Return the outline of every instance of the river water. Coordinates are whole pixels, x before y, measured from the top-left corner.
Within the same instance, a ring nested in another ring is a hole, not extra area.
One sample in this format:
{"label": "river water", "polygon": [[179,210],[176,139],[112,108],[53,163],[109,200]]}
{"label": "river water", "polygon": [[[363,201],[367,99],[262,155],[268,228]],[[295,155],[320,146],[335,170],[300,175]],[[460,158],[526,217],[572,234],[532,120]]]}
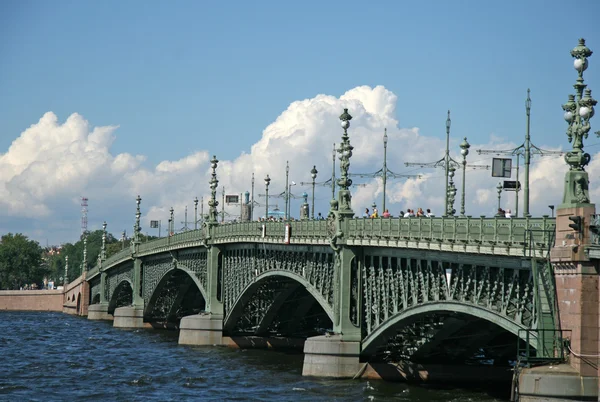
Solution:
{"label": "river water", "polygon": [[177,332],[148,329],[134,330],[115,329],[110,322],[98,322],[56,313],[0,312],[0,401],[151,401],[308,401],[501,401],[485,392],[453,388],[444,389],[378,381],[356,380],[331,380],[301,377],[303,355],[260,350],[243,350],[220,347],[190,347],[177,345]]}

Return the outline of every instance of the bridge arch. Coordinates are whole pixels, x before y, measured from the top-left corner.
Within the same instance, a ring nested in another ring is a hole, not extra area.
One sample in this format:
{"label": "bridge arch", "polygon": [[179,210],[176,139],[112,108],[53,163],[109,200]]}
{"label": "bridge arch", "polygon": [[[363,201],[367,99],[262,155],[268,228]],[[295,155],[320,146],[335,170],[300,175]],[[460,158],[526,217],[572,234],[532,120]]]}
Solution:
{"label": "bridge arch", "polygon": [[[307,291],[323,310],[332,323],[334,319],[333,309],[318,289],[315,288],[311,283],[301,276],[289,271],[274,270],[263,273],[259,275],[241,291],[239,296],[234,302],[226,316],[223,327],[224,331],[231,331],[234,327],[242,315],[246,305],[264,282],[270,279],[280,277],[286,278],[302,287]],[[271,311],[271,317],[275,312]]]}
{"label": "bridge arch", "polygon": [[[376,349],[394,335],[398,329],[415,321],[424,316],[434,313],[459,313],[470,316],[490,322],[518,337],[520,330],[530,329],[525,326],[516,322],[501,314],[483,307],[471,304],[445,300],[444,301],[428,302],[414,306],[404,310],[381,325],[374,331],[364,338],[362,342],[362,354],[365,356],[373,355]],[[533,333],[529,343],[535,348],[537,344],[537,339]]]}
{"label": "bridge arch", "polygon": [[111,296],[108,307],[108,314],[114,314],[114,309],[125,306],[131,305],[133,301],[133,285],[131,281],[127,278],[122,280],[117,285]]}
{"label": "bridge arch", "polygon": [[[172,316],[180,306],[188,292],[189,288],[194,284],[204,302],[200,307],[204,310],[207,300],[207,293],[201,282],[191,269],[184,264],[178,263],[172,265],[170,269],[166,270],[161,276],[145,304],[144,317],[149,320],[153,320],[159,304],[164,303],[170,304],[167,306],[159,306],[167,308],[163,312],[165,318]],[[172,286],[178,286],[178,289],[171,289]],[[164,294],[170,291],[171,295]]]}

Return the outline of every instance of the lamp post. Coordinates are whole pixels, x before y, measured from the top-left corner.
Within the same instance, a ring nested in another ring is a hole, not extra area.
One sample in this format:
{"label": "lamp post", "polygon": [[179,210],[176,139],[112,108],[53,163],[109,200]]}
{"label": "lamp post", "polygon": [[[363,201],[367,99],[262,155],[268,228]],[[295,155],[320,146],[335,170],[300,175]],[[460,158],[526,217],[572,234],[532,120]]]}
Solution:
{"label": "lamp post", "polygon": [[585,170],[585,166],[589,164],[591,156],[583,151],[583,139],[588,137],[591,128],[590,120],[594,115],[594,106],[598,103],[591,95],[591,91],[584,82],[583,73],[588,68],[588,58],[594,53],[585,46],[585,40],[581,38],[578,45],[570,53],[575,58],[574,67],[578,73],[578,78],[573,86],[576,91],[576,95],[569,95],[568,102],[561,106],[565,112],[564,117],[568,124],[567,133],[568,141],[573,143],[573,149],[566,154],[565,158],[570,170],[566,173],[565,182],[565,189],[563,199],[563,206],[578,204],[586,204],[590,203],[588,190],[589,182],[588,174]]}
{"label": "lamp post", "polygon": [[344,109],[344,112],[340,115],[341,125],[344,131],[339,149],[337,150],[340,155],[340,177],[337,182],[339,187],[338,196],[339,213],[341,216],[351,218],[354,214],[351,205],[351,196],[349,188],[352,184],[352,181],[349,176],[350,159],[352,155],[353,146],[351,145],[347,130],[350,126],[350,121],[353,117],[348,113],[348,109]]}
{"label": "lamp post", "polygon": [[65,258],[65,265],[64,282],[63,284],[65,287],[68,283],[68,258],[69,260],[68,254]]}
{"label": "lamp post", "polygon": [[335,185],[336,183],[335,170],[336,150],[335,143],[333,143],[332,158],[332,173],[331,182],[332,200],[335,200]]}
{"label": "lamp post", "polygon": [[169,236],[173,236],[174,234],[174,210],[172,206],[170,209],[170,220],[169,218],[170,223],[169,232]]}
{"label": "lamp post", "polygon": [[197,226],[198,220],[197,216],[198,208],[198,199],[196,196],[194,200],[195,211],[194,228],[196,230],[197,230]]}
{"label": "lamp post", "polygon": [[318,172],[315,164],[311,170],[312,186],[312,191],[311,210],[311,219],[314,220],[314,211],[315,191],[315,182]]}
{"label": "lamp post", "polygon": [[83,272],[87,271],[87,235],[86,233],[83,242],[83,254],[82,271],[82,275],[83,273]]}
{"label": "lamp post", "polygon": [[121,239],[122,245],[122,250],[124,250],[125,246],[126,235],[126,231],[124,230],[122,233]]}
{"label": "lamp post", "polygon": [[267,175],[264,180],[266,188],[266,194],[265,219],[268,220],[268,193],[269,185],[271,180],[268,174]]}
{"label": "lamp post", "polygon": [[464,216],[465,214],[465,190],[466,168],[467,162],[466,158],[469,153],[470,144],[467,141],[467,139],[465,136],[463,141],[460,145],[461,150],[461,154],[463,157],[462,165],[463,169],[462,176],[462,184],[461,207],[461,215]]}
{"label": "lamp post", "polygon": [[293,180],[288,186],[288,206],[287,204],[288,209],[287,212],[287,216],[288,220],[291,219],[291,199],[292,195],[291,191],[291,187],[296,185],[296,184]]}
{"label": "lamp post", "polygon": [[105,261],[106,259],[106,241],[107,233],[106,231],[107,225],[106,221],[104,221],[102,226],[103,230],[102,238],[101,255],[101,261]]}
{"label": "lamp post", "polygon": [[138,195],[136,198],[136,220],[134,228],[134,242],[139,242],[139,236],[141,229],[140,222],[141,214],[140,209],[141,197]]}
{"label": "lamp post", "polygon": [[448,178],[449,176],[448,185],[448,190],[447,199],[448,201],[446,215],[454,215],[456,211],[454,208],[454,204],[457,190],[453,180],[454,179],[455,171],[456,170],[455,166],[450,166],[448,170]]}
{"label": "lamp post", "polygon": [[373,177],[371,178],[381,177],[382,179],[383,190],[382,201],[382,212],[385,212],[386,208],[386,199],[387,179],[390,178],[396,179],[399,178],[420,178],[422,175],[410,175],[398,174],[393,172],[387,168],[387,144],[388,142],[387,129],[384,129],[383,143],[384,147],[384,154],[383,165],[381,169],[373,173],[352,173],[348,176],[353,177]]}
{"label": "lamp post", "polygon": [[498,212],[501,208],[501,195],[503,188],[502,184],[503,183],[499,182],[496,187],[498,195]]}
{"label": "lamp post", "polygon": [[284,214],[285,220],[288,220],[288,216],[289,196],[289,189],[288,185],[289,173],[289,163],[290,162],[286,161],[286,173],[285,192],[286,190],[285,197],[285,212]]}
{"label": "lamp post", "polygon": [[216,174],[216,170],[219,161],[215,158],[214,154],[212,160],[210,161],[212,170],[211,175],[210,185],[211,193],[211,198],[208,203],[209,207],[209,225],[217,225],[217,207],[219,203],[216,199],[216,191],[218,184],[217,176]]}
{"label": "lamp post", "polygon": [[250,216],[250,221],[253,221],[254,200],[254,189],[255,181],[254,172],[252,173],[251,188],[251,197]]}
{"label": "lamp post", "polygon": [[519,209],[519,169],[520,155],[525,159],[524,175],[524,184],[523,217],[529,217],[529,167],[532,154],[543,156],[558,155],[562,155],[563,151],[549,151],[540,148],[531,143],[530,128],[531,104],[530,89],[527,89],[527,96],[525,104],[526,108],[526,130],[524,143],[516,148],[508,150],[486,150],[478,149],[477,154],[488,154],[516,156],[516,178],[515,201],[515,217],[517,217]]}
{"label": "lamp post", "polygon": [[[445,186],[446,191],[445,194],[445,202],[444,207],[445,211],[445,215],[447,215],[449,210],[453,210],[453,205],[450,205],[450,197],[451,193],[449,184],[450,170],[451,167],[456,168],[460,167],[459,163],[450,157],[449,152],[449,136],[451,124],[450,115],[450,111],[448,111],[446,123],[446,149],[444,157],[436,162],[424,163],[416,163],[406,162],[405,166],[416,166],[436,168],[440,167],[444,169],[446,181]],[[478,169],[489,169],[489,165],[467,165],[467,167]]]}

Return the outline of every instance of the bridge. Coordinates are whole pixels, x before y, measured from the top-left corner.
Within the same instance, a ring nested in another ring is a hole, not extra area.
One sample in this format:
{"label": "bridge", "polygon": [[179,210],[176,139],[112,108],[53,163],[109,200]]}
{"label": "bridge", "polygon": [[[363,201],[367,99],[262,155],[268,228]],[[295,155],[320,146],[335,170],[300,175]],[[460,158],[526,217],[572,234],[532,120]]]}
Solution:
{"label": "bridge", "polygon": [[[253,345],[304,344],[304,375],[355,378],[380,363],[396,362],[395,369],[405,378],[420,376],[426,367],[455,365],[505,368],[528,366],[532,362],[558,364],[565,368],[558,373],[523,370],[515,377],[522,396],[553,398],[571,397],[598,398],[599,317],[600,217],[589,199],[588,176],[584,169],[591,157],[583,152],[582,138],[588,136],[590,115],[570,117],[568,134],[574,148],[565,158],[570,167],[565,177],[565,191],[555,219],[550,216],[521,218],[454,216],[452,208],[442,217],[378,218],[355,218],[351,203],[349,166],[352,153],[348,131],[351,117],[346,109],[340,117],[343,129],[337,199],[331,200],[327,219],[294,221],[217,223],[217,158],[213,157],[209,216],[201,228],[143,243],[140,239],[141,197],[136,200],[136,217],[132,246],[106,258],[104,245],[98,264],[83,276],[89,286],[88,319],[112,319],[117,327],[179,328],[179,344],[223,345],[244,340]],[[584,99],[581,72],[578,97],[563,106],[567,112],[596,104],[588,93]],[[588,57],[584,41],[572,51],[579,57]]]}

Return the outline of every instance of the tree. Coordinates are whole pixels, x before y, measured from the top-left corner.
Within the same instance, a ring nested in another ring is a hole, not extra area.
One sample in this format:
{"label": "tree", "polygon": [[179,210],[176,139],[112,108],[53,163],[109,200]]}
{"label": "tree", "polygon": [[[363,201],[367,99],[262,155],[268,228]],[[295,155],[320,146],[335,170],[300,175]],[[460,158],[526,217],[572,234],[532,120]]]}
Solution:
{"label": "tree", "polygon": [[21,233],[15,234],[9,233],[1,237],[0,242],[0,288],[5,289],[18,289],[24,285],[34,283],[41,284],[44,278],[49,272],[48,267],[42,263],[42,250],[38,242],[29,239]]}

